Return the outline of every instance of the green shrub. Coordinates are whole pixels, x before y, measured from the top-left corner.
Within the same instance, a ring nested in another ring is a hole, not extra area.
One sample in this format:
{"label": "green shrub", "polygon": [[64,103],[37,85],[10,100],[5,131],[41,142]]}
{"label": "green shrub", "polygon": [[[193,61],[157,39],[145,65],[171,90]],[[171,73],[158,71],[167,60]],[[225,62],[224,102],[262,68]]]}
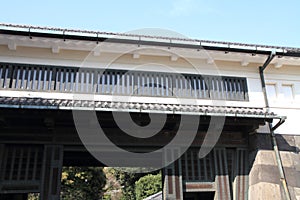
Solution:
{"label": "green shrub", "polygon": [[139,180],[135,182],[135,188],[136,200],[141,200],[145,198],[162,190],[162,180],[161,173],[155,175],[149,174],[140,178]]}

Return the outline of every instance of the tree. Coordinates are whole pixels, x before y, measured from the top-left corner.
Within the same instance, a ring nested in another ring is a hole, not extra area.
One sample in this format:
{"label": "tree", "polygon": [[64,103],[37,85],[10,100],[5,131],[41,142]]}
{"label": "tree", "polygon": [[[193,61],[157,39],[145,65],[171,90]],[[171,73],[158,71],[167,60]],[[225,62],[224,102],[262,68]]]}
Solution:
{"label": "tree", "polygon": [[142,177],[137,181],[135,183],[135,190],[136,200],[141,200],[145,198],[162,190],[162,180],[161,173],[154,175],[153,174],[149,174]]}
{"label": "tree", "polygon": [[[140,192],[140,191],[143,186],[144,182],[143,178],[140,182],[138,181],[147,174],[143,173],[136,173],[140,168],[136,169],[132,168],[108,168],[110,174],[112,174],[116,179],[118,181],[122,188],[122,195],[121,200],[132,200],[139,199],[141,195],[137,198],[137,196],[136,192]],[[147,187],[148,187],[150,191],[146,192],[145,196],[146,195],[150,195],[155,193],[161,191],[162,186],[161,176],[160,171],[154,171],[148,176],[150,176],[149,181],[150,181]],[[151,189],[149,188],[151,188],[150,184],[155,188]],[[148,180],[147,176],[146,178],[144,178]],[[135,189],[138,187],[140,189]],[[152,178],[155,177],[154,179]]]}
{"label": "tree", "polygon": [[111,168],[112,172],[116,178],[119,182],[122,187],[122,195],[121,200],[135,200],[135,182],[144,174],[132,173],[128,172],[129,169],[127,169],[127,172],[126,172],[121,169],[118,170],[118,168]]}
{"label": "tree", "polygon": [[106,181],[105,175],[103,172],[103,168],[99,167],[64,167],[62,174],[62,179],[61,198],[66,200],[77,199],[82,199],[97,200],[101,199],[104,191],[103,191]]}

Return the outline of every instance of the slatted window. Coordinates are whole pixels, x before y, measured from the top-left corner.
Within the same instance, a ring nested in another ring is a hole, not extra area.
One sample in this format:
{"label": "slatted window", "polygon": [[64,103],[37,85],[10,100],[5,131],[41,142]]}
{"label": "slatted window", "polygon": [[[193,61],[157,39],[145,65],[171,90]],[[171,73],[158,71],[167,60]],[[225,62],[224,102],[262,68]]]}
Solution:
{"label": "slatted window", "polygon": [[73,67],[47,66],[0,63],[0,89],[13,90],[23,90],[44,92],[48,92],[52,91],[66,93],[84,93],[107,94],[146,96],[171,97],[206,99],[235,100],[244,101],[248,101],[248,94],[246,78],[236,77],[215,76],[188,74],[178,74],[138,71],[112,70],[103,71],[96,69],[81,69]]}
{"label": "slatted window", "polygon": [[182,173],[183,179],[183,180],[188,181],[208,181],[213,182],[215,178],[214,161],[214,154],[212,153],[208,154],[205,158],[199,159],[198,154],[199,152],[196,150],[188,150],[181,158],[181,163],[183,174]]}
{"label": "slatted window", "polygon": [[[39,191],[41,177],[42,173],[43,151],[43,147],[38,145],[36,146],[20,145],[16,145],[10,144],[12,145],[6,145],[4,150],[3,155],[2,161],[0,167],[0,190],[13,193],[27,193],[32,191],[37,192]],[[26,187],[23,186],[26,185]]]}

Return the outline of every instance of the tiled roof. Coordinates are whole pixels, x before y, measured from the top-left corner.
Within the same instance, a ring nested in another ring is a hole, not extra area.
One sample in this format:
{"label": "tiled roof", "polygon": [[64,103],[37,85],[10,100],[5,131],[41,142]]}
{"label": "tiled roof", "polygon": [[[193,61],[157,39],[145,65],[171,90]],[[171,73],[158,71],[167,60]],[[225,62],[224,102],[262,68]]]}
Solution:
{"label": "tiled roof", "polygon": [[165,40],[171,42],[177,41],[183,43],[196,42],[201,44],[214,45],[224,46],[224,45],[228,47],[233,46],[241,48],[258,48],[273,49],[282,50],[290,52],[300,52],[300,48],[269,45],[251,44],[232,42],[219,41],[205,40],[194,39],[179,37],[155,36],[151,35],[147,35],[127,33],[121,33],[101,31],[84,30],[53,27],[40,26],[26,25],[16,24],[4,23],[0,23],[0,27],[4,27],[9,28],[12,30],[19,29],[25,29],[30,30],[54,32],[59,32],[64,34],[71,33],[79,35],[86,34],[101,36],[131,38],[136,38],[140,40],[142,38],[156,40]]}
{"label": "tiled roof", "polygon": [[121,111],[140,112],[147,113],[151,112],[156,113],[181,114],[203,115],[214,116],[226,116],[241,117],[264,118],[280,118],[271,112],[267,112],[264,108],[260,108],[240,107],[224,106],[191,105],[177,104],[169,104],[149,103],[127,102],[96,101],[78,100],[68,100],[50,99],[38,98],[16,97],[0,97],[0,107],[13,108],[23,108],[46,109],[55,109],[68,110],[75,109],[86,110],[109,111]]}

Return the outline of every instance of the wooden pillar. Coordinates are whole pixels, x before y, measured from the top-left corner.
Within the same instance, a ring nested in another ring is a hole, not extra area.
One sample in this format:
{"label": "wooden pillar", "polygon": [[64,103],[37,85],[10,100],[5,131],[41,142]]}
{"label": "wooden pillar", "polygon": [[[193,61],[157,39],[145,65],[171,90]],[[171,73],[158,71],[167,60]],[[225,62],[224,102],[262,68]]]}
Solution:
{"label": "wooden pillar", "polygon": [[216,194],[219,200],[231,200],[231,195],[229,178],[228,169],[228,164],[227,160],[226,149],[224,148],[215,148],[214,151],[215,171],[216,175],[215,180],[217,185],[217,189]]}
{"label": "wooden pillar", "polygon": [[233,199],[236,200],[240,200],[238,199],[244,200],[248,199],[248,190],[249,186],[248,181],[249,177],[248,166],[248,150],[246,149],[237,149],[235,155],[235,161],[236,162],[232,163],[236,165],[231,167],[235,168],[234,171],[233,178],[234,176],[233,185]]}
{"label": "wooden pillar", "polygon": [[[164,168],[163,179],[163,199],[166,200],[183,200],[183,189],[182,176],[181,163],[179,158],[178,160],[174,162],[168,166]],[[167,158],[171,153],[171,157],[179,153],[179,150],[173,150],[167,153]]]}
{"label": "wooden pillar", "polygon": [[63,159],[63,145],[45,145],[44,150],[43,167],[41,183],[41,192],[40,199],[43,200],[56,200],[60,199],[60,194],[61,178]]}

